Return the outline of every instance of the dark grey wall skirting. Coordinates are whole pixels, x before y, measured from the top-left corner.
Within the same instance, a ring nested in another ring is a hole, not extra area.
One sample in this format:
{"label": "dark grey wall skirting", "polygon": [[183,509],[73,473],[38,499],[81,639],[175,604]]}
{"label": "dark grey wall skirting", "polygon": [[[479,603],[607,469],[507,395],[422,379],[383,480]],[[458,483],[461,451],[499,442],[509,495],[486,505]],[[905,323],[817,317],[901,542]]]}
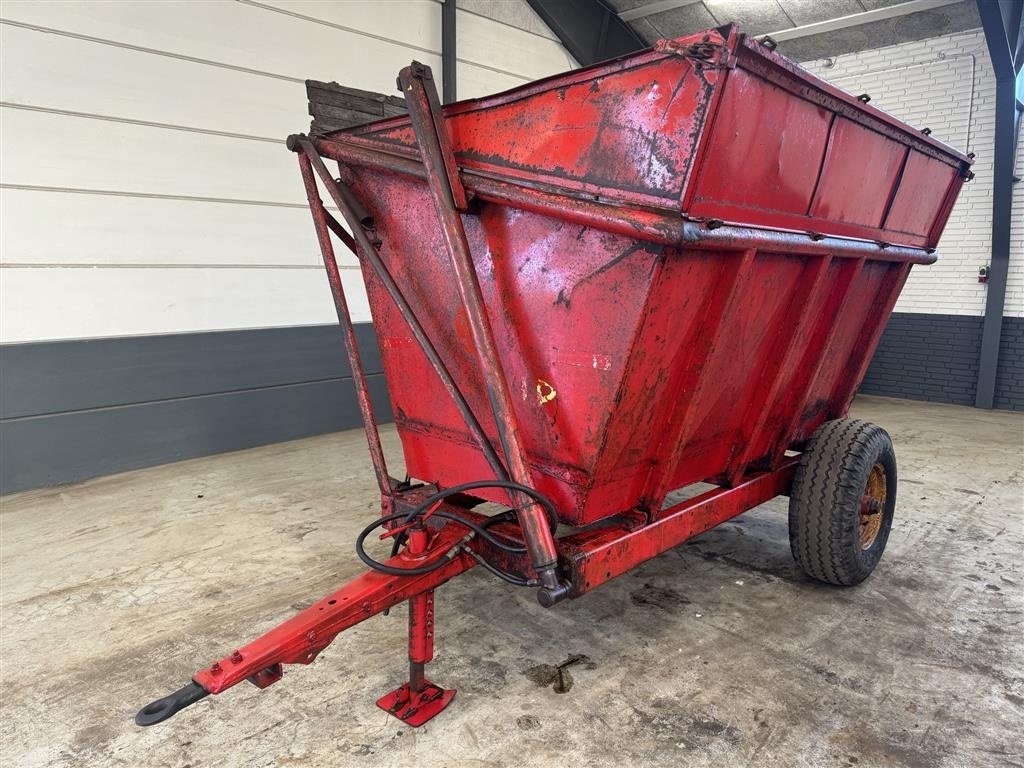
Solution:
{"label": "dark grey wall skirting", "polygon": [[860,390],[865,393],[973,406],[977,380],[979,353],[983,318],[978,316],[941,315],[894,313],[890,318]]}
{"label": "dark grey wall skirting", "polygon": [[[115,472],[356,427],[361,423],[339,328],[333,325],[9,345],[0,345],[0,493],[66,483]],[[863,393],[972,405],[976,388],[982,317],[944,315],[893,314],[861,388]],[[1004,319],[995,400],[997,408],[1024,410],[1024,318]],[[392,418],[372,325],[358,324],[356,330],[379,420],[388,421]]]}
{"label": "dark grey wall skirting", "polygon": [[[864,393],[974,406],[977,383],[983,318],[979,316],[895,313],[890,319],[860,390]],[[1006,317],[1004,321],[994,407],[1024,411],[1024,319]]]}
{"label": "dark grey wall skirting", "polygon": [[[125,470],[355,427],[361,423],[340,331],[333,325],[6,345],[0,346],[0,490],[4,493],[79,480]],[[356,330],[379,420],[392,419],[372,325],[358,324]]]}
{"label": "dark grey wall skirting", "polygon": [[1016,410],[1024,410],[1024,318],[1004,317],[1000,339],[1000,349],[995,384],[994,407],[999,409]]}

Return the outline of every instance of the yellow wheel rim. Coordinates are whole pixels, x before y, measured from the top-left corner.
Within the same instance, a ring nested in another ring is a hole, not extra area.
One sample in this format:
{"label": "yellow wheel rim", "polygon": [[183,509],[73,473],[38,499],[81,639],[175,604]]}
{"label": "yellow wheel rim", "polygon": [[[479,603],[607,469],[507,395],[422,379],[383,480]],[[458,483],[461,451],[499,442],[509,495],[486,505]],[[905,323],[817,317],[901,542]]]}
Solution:
{"label": "yellow wheel rim", "polygon": [[876,463],[873,467],[869,476],[861,504],[860,517],[860,543],[862,551],[869,549],[877,539],[882,523],[887,495],[887,479],[885,469],[880,463]]}

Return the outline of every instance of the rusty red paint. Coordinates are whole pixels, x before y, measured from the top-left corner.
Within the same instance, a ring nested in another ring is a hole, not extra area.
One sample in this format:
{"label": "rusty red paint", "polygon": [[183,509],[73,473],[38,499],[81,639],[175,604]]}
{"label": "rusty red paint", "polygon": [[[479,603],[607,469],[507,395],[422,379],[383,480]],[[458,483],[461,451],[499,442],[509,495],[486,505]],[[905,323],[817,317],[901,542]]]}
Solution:
{"label": "rusty red paint", "polygon": [[[340,632],[408,599],[423,594],[476,565],[476,561],[466,554],[458,554],[439,570],[423,576],[391,576],[373,571],[364,574],[238,650],[242,657],[241,663],[234,663],[229,656],[196,673],[192,678],[210,693],[219,693],[264,671],[285,664],[310,664]],[[445,554],[466,533],[453,526],[439,532],[430,543],[425,554],[412,555],[406,551],[387,562],[391,564],[407,567]]]}
{"label": "rusty red paint", "polygon": [[[811,217],[880,230],[908,148],[845,118],[839,116],[833,124],[828,146],[820,172],[820,179],[808,212]],[[937,204],[932,212],[933,217],[938,208]]]}
{"label": "rusty red paint", "polygon": [[352,369],[358,402],[378,484],[381,494],[390,497],[391,491],[389,478],[364,371],[344,290],[330,237],[329,230],[335,231],[346,246],[355,251],[355,242],[339,225],[331,226],[332,219],[325,209],[320,198],[310,162],[304,155],[299,155],[299,165],[325,267],[345,345]]}
{"label": "rusty red paint", "polygon": [[[438,99],[428,68],[416,64],[400,71],[398,81],[403,91],[427,176],[428,185],[456,286],[458,314],[454,324],[459,345],[478,366],[499,444],[505,457],[508,477],[524,485],[531,485],[530,469],[503,363],[487,311],[460,211],[466,206],[464,189],[455,166],[448,131],[442,120]],[[527,496],[514,497],[533,566],[546,586],[554,588],[559,584],[555,571],[557,556],[552,532],[541,508]]]}
{"label": "rusty red paint", "polygon": [[[456,512],[480,526],[485,519],[469,510],[479,498],[509,504],[509,493],[496,487],[434,505],[427,524],[392,518],[393,532],[409,533],[409,547],[388,563],[440,568],[416,576],[369,572],[194,677],[205,692],[218,693],[246,679],[262,687],[280,680],[283,664],[309,664],[342,630],[408,599],[410,679],[377,702],[412,726],[427,721],[455,695],[426,680],[423,667],[434,657],[434,588],[478,563],[577,596],[741,512],[790,490],[796,458],[788,456],[824,421],[845,415],[912,264],[927,264],[971,163],[968,158],[810,75],[732,28],[661,43],[652,51],[547,79],[492,97],[439,107],[429,70],[417,64],[401,73],[411,115],[294,142],[354,373],[385,512],[413,510],[437,489],[488,478],[512,478],[550,498],[565,525],[602,524],[556,539],[535,501],[514,492],[520,525],[502,521],[493,531],[525,545],[509,553],[444,516]],[[358,252],[408,472],[428,486],[399,484],[387,475],[328,231]],[[669,491],[701,480],[720,487],[663,510]],[[354,231],[346,234],[321,204],[314,170]],[[320,156],[339,161],[343,183],[333,180]]]}
{"label": "rusty red paint", "polygon": [[[931,185],[933,173],[901,173],[908,151],[946,169],[946,185],[958,183],[968,159],[809,77],[778,65],[765,77],[778,58],[732,34],[708,35],[728,51],[709,65],[669,51],[567,74],[525,89],[445,108],[446,127],[466,188],[477,196],[475,212],[461,221],[478,279],[536,487],[556,501],[566,523],[583,524],[641,505],[655,506],[673,486],[710,478],[738,480],[749,466],[843,412],[844,404],[831,396],[850,367],[845,360],[863,358],[857,327],[882,328],[888,313],[867,313],[874,295],[901,263],[931,260],[920,251],[872,246],[855,255],[872,266],[862,272],[841,257],[820,275],[822,292],[838,285],[850,299],[831,306],[832,314],[809,316],[799,333],[762,333],[785,308],[806,304],[808,261],[847,255],[828,235],[851,235],[920,247],[931,244],[930,226],[907,218],[938,217],[946,196],[931,194],[910,213],[901,207],[914,184]],[[476,364],[456,273],[432,255],[445,252],[444,230],[430,216],[408,214],[433,206],[418,173],[403,173],[402,162],[415,156],[415,133],[405,117],[332,135],[316,142],[318,151],[348,163],[355,191],[380,223],[382,257],[409,292],[410,303],[445,356],[496,446],[501,442],[480,368]],[[375,323],[386,342],[383,357],[410,472],[448,485],[490,475],[460,420],[433,379],[408,373],[424,369],[423,358],[372,275],[365,271]],[[664,184],[645,172],[662,157],[650,145],[639,158],[636,132],[606,132],[631,110],[646,117],[645,128],[676,137],[686,124],[686,156],[700,154],[698,170],[681,161]],[[768,243],[748,242],[670,217],[687,200],[702,217],[824,234],[825,241],[784,235]],[[709,321],[703,299],[739,277],[730,271],[740,250],[751,250],[752,280],[740,287],[741,300]],[[659,205],[621,210],[623,224],[603,225],[601,215],[583,216],[584,207],[608,201],[643,203]],[[770,375],[788,384],[758,394],[764,405],[749,409],[757,376],[779,358],[790,361]],[[536,136],[546,131],[558,134],[558,164]],[[883,220],[895,204],[894,222],[911,233],[882,230]],[[662,99],[666,78],[677,78],[676,98]],[[817,346],[807,355],[791,346],[805,337]],[[596,367],[571,364],[581,358],[601,361]],[[491,194],[497,184],[505,184],[505,198]],[[504,502],[503,491],[480,495]]]}
{"label": "rusty red paint", "polygon": [[778,470],[753,476],[734,488],[711,490],[662,511],[647,525],[632,530],[616,527],[569,536],[560,541],[560,549],[570,571],[574,597],[582,594],[671,548],[789,490],[797,461],[794,457],[782,464]]}
{"label": "rusty red paint", "polygon": [[[727,206],[769,216],[774,213],[806,214],[817,183],[821,162],[827,145],[834,113],[821,106],[765,82],[757,76],[738,68],[730,76],[714,121],[722,130],[711,130],[708,153],[712,160],[703,163],[690,210],[698,214],[703,211],[720,217]],[[758,179],[758,184],[737,183],[741,179]],[[750,114],[759,114],[759,120],[749,120]]]}

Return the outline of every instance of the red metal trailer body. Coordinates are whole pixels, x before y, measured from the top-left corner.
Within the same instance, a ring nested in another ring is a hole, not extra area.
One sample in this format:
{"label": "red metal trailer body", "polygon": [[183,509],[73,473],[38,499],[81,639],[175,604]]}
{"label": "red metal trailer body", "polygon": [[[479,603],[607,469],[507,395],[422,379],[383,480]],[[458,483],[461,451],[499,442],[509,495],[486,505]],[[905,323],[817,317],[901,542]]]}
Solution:
{"label": "red metal trailer body", "polygon": [[[465,185],[483,198],[475,215],[465,217],[465,229],[527,450],[533,484],[557,503],[563,521],[577,526],[642,505],[656,510],[667,491],[696,481],[735,482],[751,465],[776,467],[785,449],[845,412],[912,262],[931,262],[928,254],[888,250],[838,254],[824,245],[802,250],[777,242],[686,241],[678,232],[687,221],[727,222],[933,248],[965,175],[967,159],[792,67],[751,40],[727,40],[713,33],[658,46],[651,52],[444,109],[445,123]],[[462,306],[436,218],[427,185],[384,164],[419,156],[409,118],[398,118],[322,139],[317,148],[352,168],[352,188],[377,224],[381,253],[493,441],[497,436]],[[408,329],[369,266],[363,268],[409,474],[453,484],[488,476],[490,470]],[[490,200],[475,179],[522,185],[552,197],[529,207]],[[629,218],[639,211],[655,221],[643,232]],[[580,204],[597,200],[601,209],[584,220]],[[501,491],[483,495],[505,502]]]}
{"label": "red metal trailer body", "polygon": [[[383,524],[397,543],[393,558],[356,582],[195,677],[192,686],[142,711],[142,721],[159,721],[197,698],[249,678],[261,686],[278,680],[282,663],[307,663],[347,625],[409,599],[411,680],[381,702],[412,725],[433,716],[451,697],[421,675],[433,645],[433,587],[477,563],[519,583],[538,584],[544,605],[578,595],[704,530],[779,494],[807,495],[812,434],[822,450],[847,450],[864,486],[850,502],[834,482],[835,507],[851,503],[856,547],[815,577],[845,584],[863,578],[880,556],[895,498],[895,467],[882,436],[854,422],[842,422],[912,264],[928,264],[971,162],[968,157],[811,75],[730,27],[656,45],[651,51],[539,81],[504,93],[440,108],[429,69],[414,64],[398,78],[411,114],[315,138],[293,137],[351,360],[382,494]],[[359,255],[408,474],[428,484],[425,489],[394,481],[387,472],[331,244],[331,231]],[[702,480],[719,488],[664,510],[668,492]],[[516,514],[488,519],[469,510],[482,499],[509,505]],[[344,230],[320,202],[317,176],[350,226]],[[328,170],[322,158],[338,161],[340,179]],[[871,443],[874,455],[849,454]],[[557,524],[582,528],[558,535]]]}

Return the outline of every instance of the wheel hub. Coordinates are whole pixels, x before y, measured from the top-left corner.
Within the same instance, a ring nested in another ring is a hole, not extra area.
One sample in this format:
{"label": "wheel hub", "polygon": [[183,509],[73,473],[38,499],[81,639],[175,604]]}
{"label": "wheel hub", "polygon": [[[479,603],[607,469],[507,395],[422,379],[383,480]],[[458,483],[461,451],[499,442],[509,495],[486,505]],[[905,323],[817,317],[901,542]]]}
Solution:
{"label": "wheel hub", "polygon": [[887,480],[885,470],[881,463],[876,463],[871,470],[861,502],[860,517],[860,542],[862,550],[867,550],[873,545],[881,528],[887,493]]}

